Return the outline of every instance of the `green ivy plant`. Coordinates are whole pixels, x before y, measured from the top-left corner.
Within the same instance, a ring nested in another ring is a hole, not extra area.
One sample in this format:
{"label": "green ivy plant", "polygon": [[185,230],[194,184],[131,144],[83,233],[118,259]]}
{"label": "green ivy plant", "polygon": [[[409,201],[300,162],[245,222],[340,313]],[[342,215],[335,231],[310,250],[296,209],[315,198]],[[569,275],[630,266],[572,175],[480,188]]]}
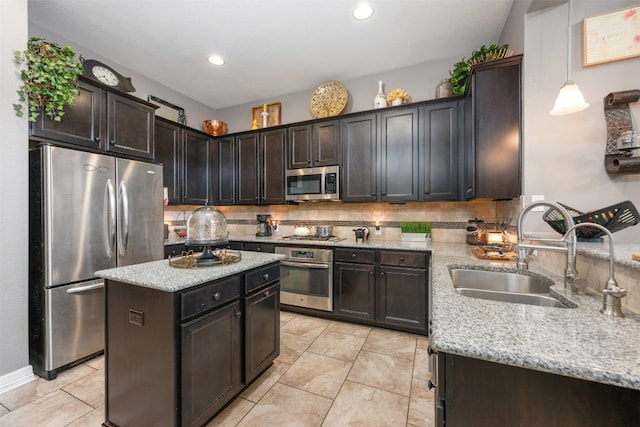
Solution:
{"label": "green ivy plant", "polygon": [[472,65],[483,62],[491,61],[504,58],[508,51],[508,44],[500,45],[493,44],[488,47],[483,45],[480,49],[473,51],[471,57],[467,60],[463,57],[460,61],[456,62],[450,72],[450,76],[449,80],[452,85],[454,95],[461,95],[465,93],[466,82]]}
{"label": "green ivy plant", "polygon": [[34,37],[29,39],[26,51],[13,50],[14,58],[20,69],[20,75],[23,82],[18,91],[20,104],[12,104],[18,117],[23,117],[27,106],[29,121],[35,121],[43,106],[45,114],[55,121],[60,121],[64,113],[65,105],[73,105],[75,96],[79,95],[78,82],[78,77],[83,74],[82,63],[75,59],[75,54],[69,46],[63,47],[42,38]]}

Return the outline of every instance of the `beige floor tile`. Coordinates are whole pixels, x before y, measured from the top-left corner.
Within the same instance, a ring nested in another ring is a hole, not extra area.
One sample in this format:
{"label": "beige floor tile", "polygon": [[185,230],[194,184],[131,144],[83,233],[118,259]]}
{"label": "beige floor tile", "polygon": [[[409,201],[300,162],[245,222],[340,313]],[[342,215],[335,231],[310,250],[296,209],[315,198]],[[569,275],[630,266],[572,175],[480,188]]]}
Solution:
{"label": "beige floor tile", "polygon": [[374,329],[367,338],[363,347],[364,350],[392,356],[409,360],[413,360],[416,348],[416,336],[409,334],[386,330]]}
{"label": "beige floor tile", "polygon": [[371,333],[372,328],[367,326],[352,324],[341,322],[333,321],[327,328],[327,330],[360,337],[366,337]]}
{"label": "beige floor tile", "polygon": [[409,400],[407,397],[357,383],[346,381],[335,400],[322,425],[324,427],[359,426],[394,427],[406,425]]}
{"label": "beige floor tile", "polygon": [[416,348],[423,349],[427,349],[429,345],[429,341],[428,337],[424,336],[418,336],[416,340]]}
{"label": "beige floor tile", "polygon": [[281,328],[281,332],[285,332],[294,335],[302,336],[313,339],[317,338],[327,327],[331,322],[328,320],[315,318],[304,316],[297,316]]}
{"label": "beige floor tile", "polygon": [[85,364],[97,370],[105,369],[104,368],[104,363],[105,361],[104,354],[93,359],[91,359],[85,362]]}
{"label": "beige floor tile", "polygon": [[280,313],[280,323],[281,327],[285,325],[294,318],[297,316],[293,313],[282,311]]}
{"label": "beige floor tile", "polygon": [[428,389],[427,381],[414,378],[413,380],[409,408],[408,423],[420,427],[432,427],[435,425],[434,410],[434,392]]}
{"label": "beige floor tile", "polygon": [[237,398],[204,427],[233,427],[237,425],[254,406],[254,403],[242,398]]}
{"label": "beige floor tile", "polygon": [[105,420],[105,408],[103,404],[97,408],[86,414],[64,427],[100,427]]}
{"label": "beige floor tile", "polygon": [[327,329],[311,344],[308,351],[338,359],[353,362],[357,357],[365,341],[365,337],[356,336],[332,331]]}
{"label": "beige floor tile", "polygon": [[413,362],[403,359],[382,354],[362,351],[356,360],[347,378],[348,380],[356,382],[406,396],[410,396],[413,366]]}
{"label": "beige floor tile", "polygon": [[0,403],[10,410],[14,410],[38,399],[81,378],[97,372],[92,368],[83,364],[59,373],[55,380],[49,381],[39,377],[32,381],[16,389],[7,392],[0,395]]}
{"label": "beige floor tile", "polygon": [[65,426],[70,423],[93,410],[93,408],[73,397],[61,390],[57,390],[39,399],[19,408],[0,418],[0,427],[49,427]]}
{"label": "beige floor tile", "polygon": [[1,405],[0,406],[0,417],[8,413],[10,411],[7,408]]}
{"label": "beige floor tile", "polygon": [[279,381],[281,383],[305,390],[331,399],[335,398],[353,363],[350,362],[308,352],[305,352],[291,367]]}
{"label": "beige floor tile", "polygon": [[413,372],[413,377],[418,379],[427,380],[431,378],[429,370],[429,357],[427,349],[419,348],[415,351],[414,369]]}
{"label": "beige floor tile", "polygon": [[331,406],[332,400],[301,390],[281,384],[276,384],[265,396],[247,415],[237,426],[244,427],[263,427],[267,426],[290,427],[315,427],[320,426]]}
{"label": "beige floor tile", "polygon": [[246,389],[242,392],[240,396],[245,399],[254,403],[258,402],[268,391],[282,376],[289,369],[291,365],[277,360]]}
{"label": "beige floor tile", "polygon": [[104,399],[105,391],[104,387],[105,381],[105,374],[104,370],[100,370],[81,378],[74,382],[64,387],[63,390],[86,403],[95,408],[104,404]]}
{"label": "beige floor tile", "polygon": [[306,351],[313,341],[313,339],[301,336],[289,334],[281,331],[280,338],[280,354],[276,360],[290,365],[294,363],[303,352]]}

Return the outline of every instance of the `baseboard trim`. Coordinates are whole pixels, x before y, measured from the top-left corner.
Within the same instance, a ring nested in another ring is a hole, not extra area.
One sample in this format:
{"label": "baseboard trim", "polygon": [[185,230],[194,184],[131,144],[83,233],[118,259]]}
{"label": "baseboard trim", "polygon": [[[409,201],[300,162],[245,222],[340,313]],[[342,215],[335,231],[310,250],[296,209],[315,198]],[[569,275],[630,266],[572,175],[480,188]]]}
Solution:
{"label": "baseboard trim", "polygon": [[0,395],[16,388],[31,381],[37,379],[33,372],[31,365],[29,365],[22,368],[2,376],[0,376]]}

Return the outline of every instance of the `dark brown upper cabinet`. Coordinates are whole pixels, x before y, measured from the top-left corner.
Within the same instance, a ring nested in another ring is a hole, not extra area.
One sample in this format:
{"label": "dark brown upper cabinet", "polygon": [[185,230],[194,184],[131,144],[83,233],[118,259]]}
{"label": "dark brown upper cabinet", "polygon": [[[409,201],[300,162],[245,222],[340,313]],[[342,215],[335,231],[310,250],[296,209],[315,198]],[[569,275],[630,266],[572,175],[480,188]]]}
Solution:
{"label": "dark brown upper cabinet", "polygon": [[465,121],[465,199],[477,198],[510,199],[522,195],[522,148],[521,119],[522,115],[521,76],[522,54],[508,58],[476,65],[472,68],[467,88],[467,99]]}
{"label": "dark brown upper cabinet", "polygon": [[154,160],[154,129],[155,107],[151,104],[127,94],[108,90],[97,84],[81,77],[79,84],[80,94],[73,105],[65,107],[65,113],[60,122],[53,121],[42,111],[35,122],[30,125],[30,137],[35,140],[57,142],[63,145],[72,145],[95,150],[100,150],[140,159]]}
{"label": "dark brown upper cabinet", "polygon": [[330,120],[316,123],[296,126],[292,126],[288,128],[288,153],[287,168],[290,169],[336,165],[340,165],[340,126],[338,120]]}

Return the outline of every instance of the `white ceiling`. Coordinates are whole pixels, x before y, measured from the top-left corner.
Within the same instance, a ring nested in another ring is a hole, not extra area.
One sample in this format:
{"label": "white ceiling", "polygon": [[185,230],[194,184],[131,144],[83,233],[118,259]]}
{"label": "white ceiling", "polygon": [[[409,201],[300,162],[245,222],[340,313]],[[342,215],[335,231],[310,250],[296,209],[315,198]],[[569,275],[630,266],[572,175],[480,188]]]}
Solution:
{"label": "white ceiling", "polygon": [[[29,21],[113,61],[112,66],[123,65],[212,108],[218,109],[305,90],[328,80],[346,80],[439,59],[468,56],[481,45],[497,43],[514,0],[370,0],[375,10],[373,17],[365,22],[352,19],[352,10],[358,0],[29,0]],[[214,53],[222,55],[227,63],[217,68],[207,62],[207,57]]]}

